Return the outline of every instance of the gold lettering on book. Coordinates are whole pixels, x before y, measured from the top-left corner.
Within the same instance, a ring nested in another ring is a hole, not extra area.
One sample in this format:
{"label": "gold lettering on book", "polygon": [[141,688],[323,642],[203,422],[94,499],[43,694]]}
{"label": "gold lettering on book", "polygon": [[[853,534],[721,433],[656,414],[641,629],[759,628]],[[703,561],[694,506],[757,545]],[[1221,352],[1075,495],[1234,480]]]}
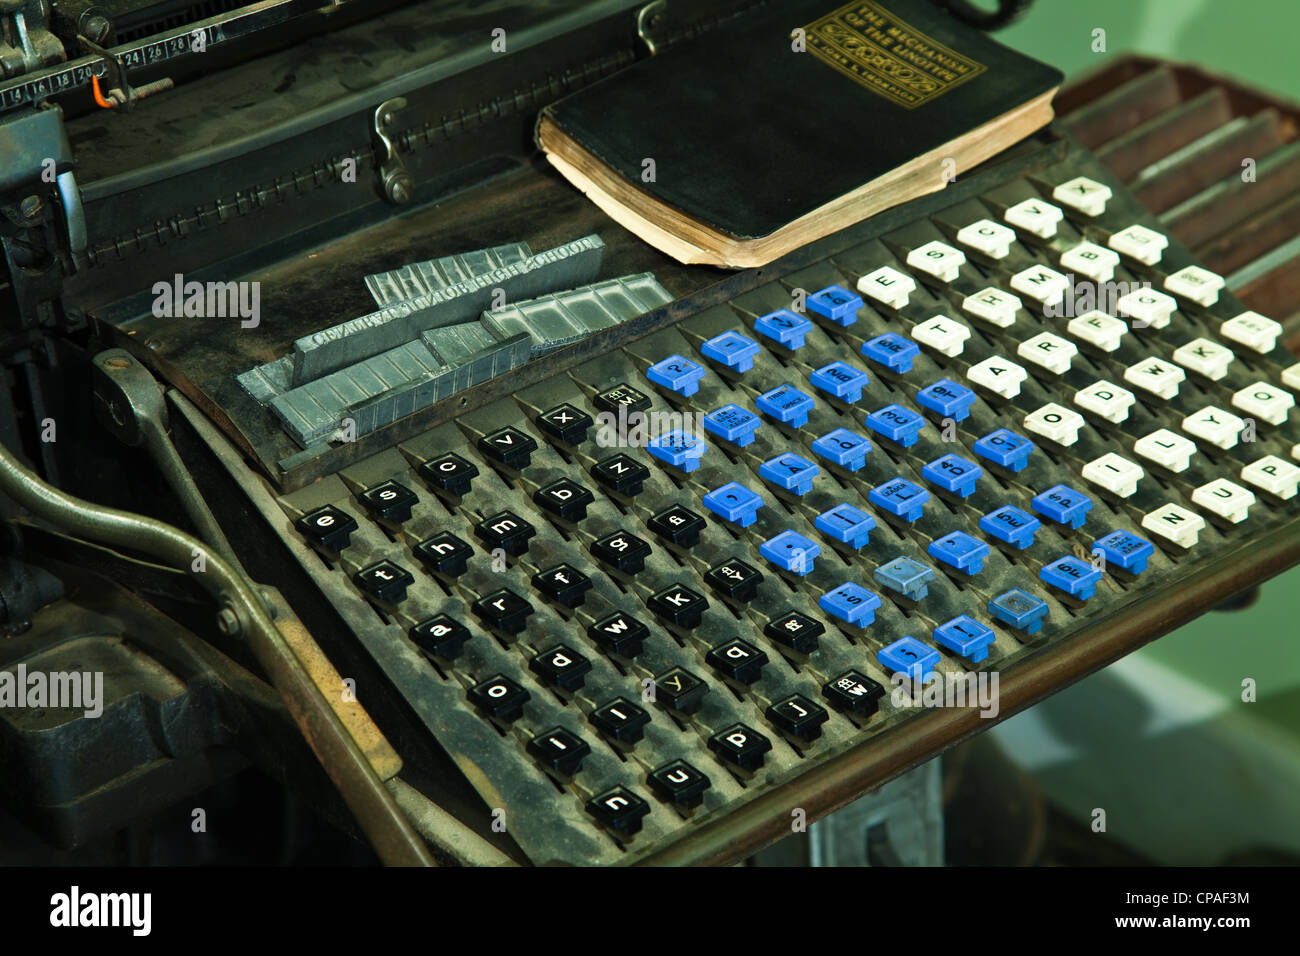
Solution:
{"label": "gold lettering on book", "polygon": [[856,0],[806,26],[807,51],[865,87],[909,110],[922,105],[985,71],[985,66],[923,34],[872,0]]}

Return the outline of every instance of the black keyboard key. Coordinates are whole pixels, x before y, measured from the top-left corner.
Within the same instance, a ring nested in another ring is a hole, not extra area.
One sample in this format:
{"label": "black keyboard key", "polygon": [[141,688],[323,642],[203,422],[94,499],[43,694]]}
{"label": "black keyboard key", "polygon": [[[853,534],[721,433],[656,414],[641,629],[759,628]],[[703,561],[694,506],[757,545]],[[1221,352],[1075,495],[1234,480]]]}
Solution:
{"label": "black keyboard key", "polygon": [[799,694],[795,694],[769,705],[764,714],[772,724],[797,739],[807,741],[813,741],[821,735],[821,725],[829,719],[829,713],[822,707]]}
{"label": "black keyboard key", "polygon": [[328,505],[297,518],[295,528],[313,545],[331,553],[337,553],[348,546],[351,533],[357,529],[357,520],[342,510],[332,505]]}
{"label": "black keyboard key", "polygon": [[625,383],[620,384],[599,393],[593,398],[593,404],[602,411],[618,416],[621,408],[624,415],[634,412],[643,412],[649,409],[652,403],[649,396],[637,389]]}
{"label": "black keyboard key", "polygon": [[569,608],[576,608],[584,602],[586,592],[594,586],[589,577],[567,564],[562,564],[538,573],[532,577],[532,586],[557,603]]}
{"label": "black keyboard key", "polygon": [[502,549],[507,555],[516,556],[524,554],[528,549],[530,539],[537,533],[533,525],[510,511],[502,511],[480,521],[475,527],[475,534],[489,550]]}
{"label": "black keyboard key", "polygon": [[510,722],[522,716],[523,705],[532,697],[528,691],[506,676],[497,674],[479,683],[468,691],[470,701],[489,716],[504,722]]}
{"label": "black keyboard key", "polygon": [[772,749],[772,743],[767,737],[743,724],[738,723],[708,738],[708,747],[725,762],[747,771],[756,770],[762,766],[765,754]]}
{"label": "black keyboard key", "polygon": [[576,691],[582,687],[587,673],[591,671],[592,665],[589,659],[565,645],[558,645],[540,653],[531,659],[529,665],[532,671],[563,690]]}
{"label": "black keyboard key", "polygon": [[477,477],[479,473],[476,465],[453,453],[450,453],[424,463],[418,469],[419,473],[434,489],[452,496],[462,496],[470,490],[473,478]]}
{"label": "black keyboard key", "polygon": [[508,426],[497,430],[479,439],[477,446],[484,455],[511,469],[524,469],[530,464],[531,453],[537,449],[537,443],[532,437],[512,427]]}
{"label": "black keyboard key", "polygon": [[706,598],[681,584],[675,584],[652,596],[647,603],[651,611],[661,618],[676,626],[687,629],[695,628],[700,624],[704,610],[709,606]]}
{"label": "black keyboard key", "polygon": [[762,669],[768,661],[768,657],[763,651],[740,639],[733,639],[710,650],[705,659],[708,664],[725,677],[740,684],[751,685],[760,678]]}
{"label": "black keyboard key", "polygon": [[707,776],[688,763],[682,760],[676,760],[651,772],[647,777],[647,782],[652,791],[662,799],[684,808],[694,808],[703,801],[704,794],[711,786],[711,782]]}
{"label": "black keyboard key", "polygon": [[447,615],[439,615],[421,622],[412,627],[409,632],[410,639],[425,653],[447,660],[454,660],[462,650],[463,646],[472,636],[468,628]]}
{"label": "black keyboard key", "polygon": [[550,409],[538,416],[536,423],[541,431],[569,445],[578,445],[585,441],[589,430],[593,424],[593,420],[589,415],[570,404],[564,403]]}
{"label": "black keyboard key", "polygon": [[825,626],[819,621],[795,611],[791,611],[786,614],[769,622],[764,629],[764,634],[774,641],[800,653],[811,653],[818,648],[820,636],[825,633]]}
{"label": "black keyboard key", "polygon": [[686,714],[692,714],[698,711],[708,690],[708,685],[689,672],[681,668],[673,668],[654,678],[655,700],[670,710]]}
{"label": "black keyboard key", "polygon": [[634,835],[642,829],[643,819],[651,810],[648,803],[625,788],[620,786],[607,791],[587,801],[586,808],[600,823],[622,835]]}
{"label": "black keyboard key", "polygon": [[517,634],[524,629],[526,618],[535,611],[531,604],[509,589],[502,588],[475,601],[472,606],[473,612],[489,626],[508,634]]}
{"label": "black keyboard key", "polygon": [[359,588],[372,598],[383,603],[396,604],[404,600],[409,586],[414,583],[414,576],[408,571],[391,561],[383,560],[363,569],[354,575],[354,581]]}
{"label": "black keyboard key", "polygon": [[591,546],[591,552],[596,559],[609,568],[628,574],[636,574],[644,568],[645,559],[651,554],[651,546],[642,539],[621,529],[596,540]]}
{"label": "black keyboard key", "polygon": [[589,717],[590,722],[606,735],[617,741],[628,744],[633,744],[641,739],[644,733],[644,728],[651,720],[649,713],[642,708],[620,697],[592,711]]}
{"label": "black keyboard key", "polygon": [[571,776],[579,772],[583,761],[591,752],[590,745],[565,728],[557,726],[539,734],[529,741],[526,750],[544,765],[566,776]]}
{"label": "black keyboard key", "polygon": [[879,683],[853,670],[849,670],[832,679],[822,686],[822,695],[837,709],[863,717],[867,717],[876,712],[879,700],[885,695],[885,688]]}
{"label": "black keyboard key", "polygon": [[629,497],[633,497],[640,493],[644,482],[649,476],[649,469],[643,464],[624,453],[618,453],[602,460],[594,465],[591,470],[594,477],[603,485],[618,494]]}
{"label": "black keyboard key", "polygon": [[653,516],[647,523],[648,527],[662,539],[672,544],[685,548],[691,548],[698,542],[700,533],[705,527],[705,520],[699,515],[683,507],[675,505]]}
{"label": "black keyboard key", "polygon": [[638,620],[622,612],[616,612],[603,618],[589,626],[587,631],[588,637],[606,651],[628,658],[634,658],[640,653],[649,634],[648,628]]}
{"label": "black keyboard key", "polygon": [[473,549],[469,544],[450,532],[443,532],[420,543],[413,549],[417,558],[431,570],[449,577],[456,577],[466,572],[468,559],[473,555]]}
{"label": "black keyboard key", "polygon": [[560,479],[540,489],[534,494],[533,499],[541,508],[563,520],[577,522],[585,519],[588,507],[594,500],[592,493],[584,487],[568,479]]}
{"label": "black keyboard key", "polygon": [[705,580],[715,592],[725,599],[737,602],[748,602],[755,596],[758,585],[764,580],[761,572],[739,559],[731,559],[709,570],[704,576]]}
{"label": "black keyboard key", "polygon": [[357,498],[370,514],[378,520],[399,524],[409,519],[414,505],[418,502],[418,496],[409,488],[394,480],[389,480],[360,493]]}

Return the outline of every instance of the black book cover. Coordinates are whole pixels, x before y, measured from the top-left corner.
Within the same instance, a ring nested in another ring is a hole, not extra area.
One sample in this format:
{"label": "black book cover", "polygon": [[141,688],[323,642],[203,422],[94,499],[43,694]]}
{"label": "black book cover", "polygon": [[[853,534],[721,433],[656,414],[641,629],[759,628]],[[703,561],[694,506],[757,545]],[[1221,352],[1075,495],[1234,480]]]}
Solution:
{"label": "black book cover", "polygon": [[[542,110],[563,132],[634,187],[725,235],[741,240],[763,237],[891,170],[1043,94],[1061,83],[1060,71],[1007,48],[953,17],[930,0],[859,0],[838,6],[834,0],[779,0],[731,19],[702,35],[681,42]],[[653,181],[642,176],[653,160]]]}

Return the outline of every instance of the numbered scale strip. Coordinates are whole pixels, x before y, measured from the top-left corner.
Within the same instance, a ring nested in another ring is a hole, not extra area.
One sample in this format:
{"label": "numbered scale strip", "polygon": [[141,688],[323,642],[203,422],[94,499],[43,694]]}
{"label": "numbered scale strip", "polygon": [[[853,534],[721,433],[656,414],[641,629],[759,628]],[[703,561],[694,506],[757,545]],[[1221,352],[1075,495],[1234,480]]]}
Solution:
{"label": "numbered scale strip", "polygon": [[[112,48],[109,52],[119,57],[126,70],[138,69],[206,50],[218,44],[238,39],[329,5],[316,0],[266,0],[259,3],[244,7],[132,43]],[[92,54],[63,64],[0,82],[0,112],[88,86],[93,75],[102,75],[103,57]]]}

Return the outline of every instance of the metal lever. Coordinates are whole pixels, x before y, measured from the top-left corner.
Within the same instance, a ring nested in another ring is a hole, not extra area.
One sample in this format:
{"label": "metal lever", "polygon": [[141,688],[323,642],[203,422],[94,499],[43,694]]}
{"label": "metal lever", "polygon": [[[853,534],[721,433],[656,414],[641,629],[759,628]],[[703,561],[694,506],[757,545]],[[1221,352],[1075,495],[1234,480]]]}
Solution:
{"label": "metal lever", "polygon": [[[174,87],[174,82],[169,76],[134,88],[127,79],[125,67],[117,55],[84,36],[78,36],[78,43],[84,52],[100,55],[102,72],[92,74],[92,87],[96,101],[102,108],[125,108],[128,112],[136,101]],[[102,95],[100,89],[101,77],[107,87],[107,96]]]}
{"label": "metal lever", "polygon": [[401,96],[383,102],[375,109],[373,117],[373,131],[382,152],[379,169],[382,193],[385,199],[394,204],[404,204],[412,198],[414,191],[414,180],[401,158],[393,141],[385,130],[393,124],[396,112],[406,107],[407,100]]}

